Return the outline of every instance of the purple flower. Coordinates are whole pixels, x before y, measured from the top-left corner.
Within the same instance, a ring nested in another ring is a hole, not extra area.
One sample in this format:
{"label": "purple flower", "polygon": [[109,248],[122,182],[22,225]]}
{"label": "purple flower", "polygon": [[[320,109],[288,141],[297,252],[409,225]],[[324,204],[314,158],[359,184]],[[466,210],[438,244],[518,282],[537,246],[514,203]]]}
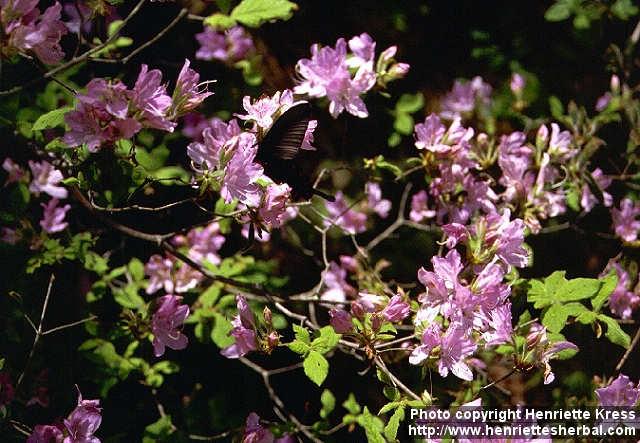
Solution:
{"label": "purple flower", "polygon": [[48,233],[55,233],[64,230],[69,225],[65,221],[66,213],[72,207],[68,204],[61,207],[58,206],[59,201],[57,198],[53,198],[46,204],[40,204],[44,209],[43,217],[40,223],[41,227]]}
{"label": "purple flower", "polygon": [[256,155],[257,149],[253,143],[254,138],[252,134],[243,133],[238,138],[231,158],[225,168],[225,172],[222,182],[220,193],[227,203],[231,202],[233,199],[237,199],[242,203],[250,207],[255,207],[259,205],[260,201],[259,186],[255,183],[259,178],[263,176],[263,167],[254,161]]}
{"label": "purple flower", "polygon": [[172,110],[170,113],[173,118],[184,115],[198,107],[205,99],[214,94],[207,91],[199,82],[200,76],[196,71],[190,68],[190,61],[185,58],[185,62],[179,74],[173,94],[172,101]]}
{"label": "purple flower", "polygon": [[0,241],[9,244],[13,245],[17,243],[23,236],[16,230],[11,228],[5,227],[0,227]]}
{"label": "purple flower", "polygon": [[[296,70],[302,81],[294,88],[295,94],[304,94],[310,97],[328,97],[330,101],[329,110],[334,118],[345,110],[353,115],[363,118],[368,116],[368,112],[360,95],[372,88],[375,83],[376,79],[372,61],[363,62],[359,57],[354,60],[359,66],[353,79],[348,69],[346,48],[348,44],[341,38],[337,40],[335,48],[325,47],[315,44],[311,48],[311,59],[300,59],[296,65]],[[358,48],[360,55],[364,55],[370,51],[373,42],[367,43],[362,35],[354,40],[354,46]]]}
{"label": "purple flower", "polygon": [[510,342],[513,333],[511,307],[511,303],[508,302],[490,311],[488,325],[490,330],[483,334],[483,338],[487,346],[497,345]]}
{"label": "purple flower", "polygon": [[53,167],[49,162],[45,161],[37,162],[29,161],[29,166],[32,172],[33,179],[28,189],[35,194],[38,195],[42,192],[46,193],[55,198],[62,199],[67,197],[68,193],[65,188],[57,185],[62,181],[63,177],[62,173]]}
{"label": "purple flower", "polygon": [[194,169],[198,172],[202,172],[202,167],[211,170],[216,170],[223,167],[221,155],[224,152],[220,149],[228,143],[233,144],[242,131],[238,123],[235,119],[226,123],[218,119],[214,119],[207,124],[202,132],[202,142],[197,141],[188,145],[187,150],[187,154],[192,161]]}
{"label": "purple flower", "polygon": [[340,309],[331,309],[329,312],[331,326],[333,327],[336,333],[343,334],[351,332],[353,330],[352,317],[347,311]]}
{"label": "purple flower", "polygon": [[5,186],[9,185],[8,184],[21,181],[25,177],[26,173],[18,164],[14,162],[10,157],[6,157],[2,164],[2,168],[9,174],[5,182]]}
{"label": "purple flower", "polygon": [[366,313],[371,313],[379,311],[384,306],[385,302],[385,298],[381,296],[374,294],[363,292],[359,292],[357,300],[353,301],[351,305],[351,310],[352,314],[361,319],[363,318]]}
{"label": "purple flower", "polygon": [[638,232],[640,229],[640,221],[636,220],[636,218],[640,213],[640,205],[628,198],[621,200],[620,209],[614,208],[611,211],[613,226],[616,234],[626,242],[632,242],[638,239]]}
{"label": "purple flower", "polygon": [[243,438],[242,443],[274,443],[274,436],[268,428],[264,428],[260,423],[260,417],[255,412],[251,412],[247,418]]}
{"label": "purple flower", "polygon": [[510,209],[504,209],[502,215],[495,213],[491,214],[486,217],[487,229],[485,240],[488,245],[495,248],[496,254],[504,263],[518,267],[524,267],[527,265],[529,258],[527,250],[523,247],[524,239],[524,222],[520,219],[515,219],[510,222]]}
{"label": "purple flower", "polygon": [[371,36],[366,33],[362,33],[362,35],[356,36],[349,40],[348,45],[353,55],[347,59],[348,66],[352,68],[357,68],[363,64],[373,61],[375,54],[375,48],[376,44],[371,37]]}
{"label": "purple flower", "polygon": [[54,64],[60,62],[64,55],[59,42],[62,36],[67,33],[67,28],[60,19],[62,7],[58,2],[47,8],[42,15],[37,7],[38,1],[26,1],[2,2],[0,8],[1,23],[8,38],[7,48],[22,51],[31,50],[44,64]]}
{"label": "purple flower", "polygon": [[569,349],[577,351],[578,347],[573,343],[566,341],[558,341],[550,344],[546,331],[546,328],[537,323],[533,323],[530,327],[526,340],[528,348],[534,350],[533,360],[538,367],[544,368],[544,385],[549,384],[554,381],[555,377],[549,362],[552,359],[557,358],[557,354],[562,351]]}
{"label": "purple flower", "polygon": [[245,59],[254,48],[253,41],[250,35],[240,26],[235,26],[223,32],[218,32],[210,27],[206,27],[202,33],[196,34],[196,38],[201,46],[196,53],[196,59],[211,60],[215,59],[230,63]]}
{"label": "purple flower", "polygon": [[634,407],[640,399],[640,383],[637,387],[633,382],[632,383],[627,375],[620,374],[615,380],[611,381],[607,387],[599,388],[595,390],[599,406],[614,407]]}
{"label": "purple flower", "polygon": [[254,317],[245,298],[239,295],[236,297],[238,313],[232,322],[233,328],[230,334],[235,338],[235,343],[221,350],[221,354],[226,357],[233,359],[242,357],[249,352],[257,349],[257,344],[255,328],[256,328]]}
{"label": "purple flower", "polygon": [[635,292],[631,290],[631,280],[627,271],[618,263],[612,260],[608,264],[604,271],[600,274],[600,278],[604,277],[609,273],[611,269],[615,270],[618,280],[616,287],[609,297],[608,304],[611,311],[617,316],[624,319],[629,319],[633,316],[633,311],[640,306],[640,297]]}
{"label": "purple flower", "polygon": [[446,377],[450,371],[456,376],[464,380],[471,381],[473,377],[472,371],[464,361],[465,358],[473,354],[477,347],[473,341],[465,335],[465,328],[452,322],[442,338],[440,356],[438,363],[438,369],[441,376]]}
{"label": "purple flower", "polygon": [[355,289],[347,283],[346,278],[347,272],[345,268],[332,261],[327,269],[322,272],[322,283],[326,286],[327,290],[322,293],[320,297],[323,300],[341,303],[346,301],[347,295],[355,294]]}
{"label": "purple flower", "polygon": [[436,323],[432,323],[423,331],[421,338],[421,344],[413,350],[409,357],[409,364],[418,365],[428,358],[434,348],[440,345],[442,332],[439,325]]}
{"label": "purple flower", "polygon": [[221,261],[218,252],[227,239],[220,233],[220,227],[217,222],[213,222],[201,229],[195,228],[189,231],[186,238],[188,246],[190,244],[189,255],[190,258],[197,262],[207,261],[214,265],[218,265]]}
{"label": "purple flower", "polygon": [[390,322],[399,322],[406,318],[410,313],[410,308],[409,304],[405,301],[401,295],[394,295],[390,300],[386,307],[380,312],[386,320]]}
{"label": "purple flower", "polygon": [[510,81],[510,88],[514,95],[521,95],[524,88],[526,84],[526,82],[525,78],[521,75],[517,73],[513,73],[513,74]]}
{"label": "purple flower", "polygon": [[157,357],[163,356],[166,346],[174,350],[181,350],[187,347],[188,342],[188,338],[179,330],[182,326],[189,313],[189,307],[186,305],[181,305],[182,297],[171,295],[165,295],[156,300],[160,304],[152,317],[152,326],[154,354]]}
{"label": "purple flower", "polygon": [[77,94],[77,102],[76,109],[67,113],[64,118],[70,129],[64,136],[64,142],[71,146],[86,144],[90,152],[95,152],[104,143],[112,143],[119,139],[133,137],[142,127],[140,122],[128,115],[129,111],[129,98],[126,86],[119,81],[108,82],[101,78],[91,79],[87,86],[87,94]]}
{"label": "purple flower", "polygon": [[418,272],[418,280],[427,288],[427,292],[424,296],[420,296],[421,303],[427,303],[431,306],[437,306],[448,302],[451,294],[460,286],[458,279],[458,274],[462,271],[463,267],[459,253],[454,249],[447,253],[444,258],[435,256],[431,259],[433,266],[434,272],[428,271],[421,267]]}
{"label": "purple flower", "polygon": [[464,113],[468,113],[474,110],[477,103],[487,104],[489,102],[492,89],[491,86],[484,82],[481,77],[476,77],[470,81],[464,82],[456,80],[451,91],[445,95],[441,102],[441,111],[440,115],[445,118],[452,120]]}
{"label": "purple flower", "polygon": [[421,190],[412,196],[411,203],[411,210],[409,216],[411,220],[417,223],[421,222],[426,219],[433,218],[436,214],[436,210],[430,210],[427,205],[428,201],[428,195],[425,190]]}
{"label": "purple flower", "polygon": [[[613,204],[613,197],[608,193],[604,191],[612,184],[612,179],[604,174],[600,168],[596,168],[591,174],[594,180],[596,185],[602,193],[603,202],[604,206],[609,207]],[[585,211],[588,212],[598,203],[598,199],[593,194],[588,184],[585,183],[582,188],[581,198],[580,202]]]}
{"label": "purple flower", "polygon": [[595,106],[595,110],[599,112],[601,112],[607,108],[613,97],[611,93],[609,92],[605,92],[604,94],[597,99]]}
{"label": "purple flower", "polygon": [[357,234],[365,231],[367,218],[366,214],[358,212],[351,208],[346,201],[342,192],[338,191],[335,196],[335,202],[326,202],[325,206],[329,214],[330,220],[324,220],[325,226],[328,226],[334,224],[341,228],[349,234]]}
{"label": "purple flower", "polygon": [[438,154],[447,155],[454,154],[462,148],[468,147],[468,142],[473,136],[474,132],[472,128],[463,128],[458,117],[454,120],[448,129],[442,124],[439,117],[434,114],[430,114],[423,123],[415,125],[415,136],[416,140],[415,145],[418,149],[425,149]]}
{"label": "purple flower", "polygon": [[290,198],[291,189],[288,184],[284,183],[282,184],[270,184],[265,191],[261,204],[258,210],[259,217],[264,223],[272,227],[280,227],[284,220],[286,215],[286,205]]}
{"label": "purple flower", "polygon": [[157,254],[151,256],[145,266],[145,274],[150,277],[148,285],[146,289],[147,294],[151,294],[162,288],[167,292],[173,292],[174,288],[174,282],[172,278],[172,273],[174,264],[172,260]]}
{"label": "purple flower", "polygon": [[64,436],[61,429],[54,425],[36,425],[31,435],[27,439],[26,443],[63,443]]}
{"label": "purple flower", "polygon": [[391,208],[391,201],[386,199],[382,199],[382,194],[381,189],[378,183],[372,182],[367,182],[365,185],[365,193],[367,196],[367,204],[368,208],[377,214],[382,218],[386,218]]}
{"label": "purple flower", "polygon": [[137,108],[139,115],[139,120],[143,126],[172,132],[177,124],[168,119],[167,115],[172,105],[172,101],[171,97],[167,95],[166,86],[162,84],[162,74],[160,70],[156,69],[149,71],[147,65],[143,64],[133,89],[130,92],[131,104]]}
{"label": "purple flower", "polygon": [[568,131],[560,131],[559,126],[555,123],[551,123],[551,136],[548,149],[549,154],[553,157],[565,161],[571,158],[577,154],[577,149],[571,149],[570,147],[572,140],[571,133]]}
{"label": "purple flower", "polygon": [[100,400],[83,400],[80,392],[78,392],[78,402],[76,407],[64,421],[64,424],[69,435],[64,439],[64,443],[100,443],[100,439],[93,435],[101,424],[101,409],[99,406]]}

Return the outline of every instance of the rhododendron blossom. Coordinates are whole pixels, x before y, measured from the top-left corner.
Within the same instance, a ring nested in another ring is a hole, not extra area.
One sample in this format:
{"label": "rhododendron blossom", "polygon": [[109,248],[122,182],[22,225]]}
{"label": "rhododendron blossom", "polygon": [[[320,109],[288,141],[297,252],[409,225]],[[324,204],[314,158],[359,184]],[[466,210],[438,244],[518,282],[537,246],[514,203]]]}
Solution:
{"label": "rhododendron blossom", "polygon": [[159,357],[163,355],[166,347],[176,350],[181,350],[187,347],[188,339],[180,330],[185,320],[189,314],[189,306],[181,304],[182,297],[171,295],[166,295],[158,298],[158,306],[152,317],[153,346],[155,356]]}

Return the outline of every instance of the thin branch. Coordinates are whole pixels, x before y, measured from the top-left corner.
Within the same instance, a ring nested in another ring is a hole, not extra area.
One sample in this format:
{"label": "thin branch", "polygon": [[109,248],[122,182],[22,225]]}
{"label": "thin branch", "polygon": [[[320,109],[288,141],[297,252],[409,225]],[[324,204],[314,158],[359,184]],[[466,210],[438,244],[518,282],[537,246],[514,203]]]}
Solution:
{"label": "thin branch", "polygon": [[636,332],[636,333],[629,347],[619,361],[615,368],[616,373],[620,371],[626,362],[628,358],[640,340],[640,327]]}
{"label": "thin branch", "polygon": [[171,29],[186,16],[188,15],[188,10],[184,7],[171,22],[157,34],[151,39],[134,50],[129,54],[122,59],[120,63],[125,64],[140,52],[153,44],[161,38]]}
{"label": "thin branch", "polygon": [[93,315],[92,315],[88,317],[87,318],[70,323],[66,324],[56,327],[53,328],[43,332],[41,335],[46,335],[62,330],[76,326],[98,318],[97,316]]}
{"label": "thin branch", "polygon": [[408,395],[414,399],[419,401],[423,400],[415,393],[405,385],[387,368],[385,364],[380,357],[375,357],[374,362],[378,368],[382,370],[391,380],[394,384]]}
{"label": "thin branch", "polygon": [[396,220],[388,227],[381,233],[369,242],[365,248],[368,253],[380,243],[386,239],[391,235],[398,229],[404,225],[405,221],[404,213],[406,208],[407,199],[412,185],[409,182],[405,187],[403,192],[398,210],[398,214]]}

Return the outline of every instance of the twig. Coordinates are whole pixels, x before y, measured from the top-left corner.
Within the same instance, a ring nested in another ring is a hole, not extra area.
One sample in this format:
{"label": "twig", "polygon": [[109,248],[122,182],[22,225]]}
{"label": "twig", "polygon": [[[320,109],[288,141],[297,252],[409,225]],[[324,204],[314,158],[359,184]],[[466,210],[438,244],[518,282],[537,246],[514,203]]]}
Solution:
{"label": "twig", "polygon": [[19,377],[16,384],[15,391],[18,391],[22,383],[27,370],[31,360],[35,352],[36,347],[43,333],[42,329],[45,316],[48,305],[53,283],[55,279],[55,275],[51,274],[48,285],[41,313],[40,320],[37,330],[35,331],[35,335],[33,343],[30,351],[26,360],[24,368]]}
{"label": "twig", "polygon": [[419,401],[423,400],[420,397],[405,385],[388,369],[384,363],[379,357],[374,358],[374,362],[378,368],[382,370],[391,380],[394,384],[408,395],[414,399]]}
{"label": "twig", "polygon": [[76,326],[87,322],[98,318],[96,317],[98,316],[92,315],[88,317],[87,318],[70,323],[66,324],[56,327],[53,328],[43,332],[41,335],[47,335],[51,333]]}
{"label": "twig", "polygon": [[[270,382],[270,372],[245,357],[241,357],[239,361],[262,376],[263,382],[270,398],[278,408],[279,408],[286,413],[288,419],[296,426],[296,428],[312,441],[316,443],[321,443],[323,442],[312,434],[306,425],[302,424],[296,416],[291,413],[286,411],[286,408],[282,400],[275,391]],[[295,369],[296,365],[289,366],[290,370]]]}
{"label": "twig", "polygon": [[615,372],[619,372],[622,368],[630,355],[640,340],[640,327],[636,332],[632,341],[629,347],[625,352],[618,363],[615,368]]}
{"label": "twig", "polygon": [[412,185],[409,182],[405,187],[403,192],[398,210],[398,214],[396,220],[388,227],[381,233],[369,242],[365,248],[366,251],[369,252],[379,244],[391,235],[398,229],[404,225],[405,221],[404,213],[406,208],[407,199]]}
{"label": "twig", "polygon": [[128,55],[121,59],[121,63],[124,64],[128,63],[128,61],[140,52],[145,49],[149,46],[153,44],[161,38],[181,20],[188,14],[188,10],[184,7],[171,22],[157,34],[151,39],[134,50]]}

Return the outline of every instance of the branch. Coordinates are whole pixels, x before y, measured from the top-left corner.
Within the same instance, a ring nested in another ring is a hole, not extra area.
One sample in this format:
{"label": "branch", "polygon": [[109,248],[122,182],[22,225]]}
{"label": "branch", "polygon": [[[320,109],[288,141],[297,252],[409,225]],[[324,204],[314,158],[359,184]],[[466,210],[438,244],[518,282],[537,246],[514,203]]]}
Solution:
{"label": "branch", "polygon": [[619,361],[615,368],[616,373],[620,371],[626,362],[629,356],[632,352],[640,340],[640,327],[636,332],[636,333],[629,347]]}
{"label": "branch", "polygon": [[398,214],[396,219],[390,226],[368,243],[365,249],[368,253],[380,243],[386,239],[391,235],[398,229],[404,225],[405,221],[404,212],[405,212],[408,195],[412,186],[409,182],[405,187],[403,192],[398,210]]}

